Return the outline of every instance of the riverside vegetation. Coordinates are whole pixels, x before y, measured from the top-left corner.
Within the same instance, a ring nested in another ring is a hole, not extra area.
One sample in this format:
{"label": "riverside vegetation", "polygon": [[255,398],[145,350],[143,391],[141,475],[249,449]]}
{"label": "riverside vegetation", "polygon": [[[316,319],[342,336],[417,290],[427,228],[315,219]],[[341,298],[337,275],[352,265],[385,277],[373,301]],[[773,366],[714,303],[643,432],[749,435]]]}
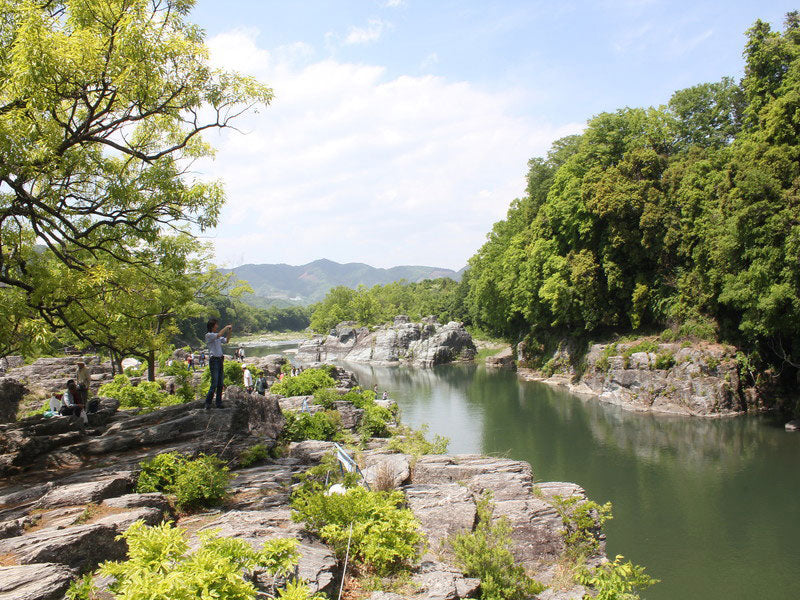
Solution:
{"label": "riverside vegetation", "polygon": [[345,319],[371,325],[397,314],[430,314],[467,323],[471,328],[516,342],[524,339],[536,362],[565,337],[585,343],[625,335],[660,334],[661,341],[706,340],[728,343],[740,348],[739,362],[751,385],[790,393],[785,410],[800,415],[800,405],[791,393],[796,384],[800,359],[800,200],[798,196],[800,132],[795,107],[800,88],[800,14],[788,13],[783,31],[775,31],[759,19],[746,33],[744,77],[738,82],[728,77],[676,91],[664,106],[603,112],[589,120],[584,133],[556,140],[547,156],[529,160],[526,195],[513,201],[504,220],[494,224],[486,242],[472,258],[460,284],[438,282],[333,290],[313,311],[311,325],[320,332]]}

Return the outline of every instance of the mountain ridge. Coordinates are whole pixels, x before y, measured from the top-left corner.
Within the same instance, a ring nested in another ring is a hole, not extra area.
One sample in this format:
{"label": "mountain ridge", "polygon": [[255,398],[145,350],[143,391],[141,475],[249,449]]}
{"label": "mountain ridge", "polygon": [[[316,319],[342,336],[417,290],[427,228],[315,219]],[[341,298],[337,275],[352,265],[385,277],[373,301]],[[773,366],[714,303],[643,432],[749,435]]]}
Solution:
{"label": "mountain ridge", "polygon": [[413,282],[444,277],[459,281],[464,270],[456,271],[447,268],[417,265],[403,265],[387,268],[373,267],[365,263],[338,263],[329,259],[322,258],[302,265],[290,265],[285,263],[269,264],[256,264],[250,263],[230,269],[220,269],[226,273],[233,273],[236,278],[247,281],[253,290],[253,294],[246,294],[243,300],[255,306],[281,306],[309,304],[322,300],[330,289],[342,285],[353,288],[363,285],[369,287],[386,284],[402,280]]}

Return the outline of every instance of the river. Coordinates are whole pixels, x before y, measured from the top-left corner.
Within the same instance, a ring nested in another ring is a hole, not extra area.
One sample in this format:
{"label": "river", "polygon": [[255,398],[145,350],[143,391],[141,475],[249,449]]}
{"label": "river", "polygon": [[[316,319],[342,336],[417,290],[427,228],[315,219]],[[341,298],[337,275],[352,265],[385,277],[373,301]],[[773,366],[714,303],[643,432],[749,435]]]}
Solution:
{"label": "river", "polygon": [[531,463],[536,481],[571,481],[582,485],[593,500],[613,503],[614,519],[606,524],[608,556],[619,554],[647,567],[648,573],[662,581],[642,594],[645,600],[675,600],[683,598],[710,600],[793,600],[799,598],[800,536],[800,433],[788,433],[766,417],[703,419],[636,413],[537,383],[519,381],[514,372],[471,365],[447,365],[428,369],[384,367],[346,363],[366,390],[377,384],[381,393],[386,390],[401,408],[403,422],[415,428],[427,422],[431,435],[436,433],[450,437],[449,452],[501,455]]}

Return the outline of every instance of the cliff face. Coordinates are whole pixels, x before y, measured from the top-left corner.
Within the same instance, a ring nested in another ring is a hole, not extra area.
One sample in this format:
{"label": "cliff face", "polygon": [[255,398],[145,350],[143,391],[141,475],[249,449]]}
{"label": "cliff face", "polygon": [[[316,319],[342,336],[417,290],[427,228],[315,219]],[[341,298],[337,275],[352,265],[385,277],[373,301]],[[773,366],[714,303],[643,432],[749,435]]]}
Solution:
{"label": "cliff face", "polygon": [[298,350],[297,359],[307,362],[325,362],[331,360],[341,360],[388,365],[403,362],[426,367],[458,360],[470,360],[477,354],[472,338],[461,323],[451,322],[443,326],[431,318],[425,319],[420,323],[412,323],[406,316],[397,316],[392,324],[382,326],[372,331],[365,327],[357,328],[354,322],[342,322],[327,336],[318,335],[302,344]]}
{"label": "cliff face", "polygon": [[[565,342],[560,345],[543,369],[520,368],[520,377],[565,386],[575,393],[597,396],[601,400],[633,410],[659,412],[708,417],[734,415],[759,407],[754,393],[743,386],[734,347],[716,344],[702,343],[689,346],[675,343],[660,343],[650,340],[639,340],[623,343],[592,345],[585,357],[579,359],[575,346]],[[525,347],[518,348],[519,355],[525,357]]]}

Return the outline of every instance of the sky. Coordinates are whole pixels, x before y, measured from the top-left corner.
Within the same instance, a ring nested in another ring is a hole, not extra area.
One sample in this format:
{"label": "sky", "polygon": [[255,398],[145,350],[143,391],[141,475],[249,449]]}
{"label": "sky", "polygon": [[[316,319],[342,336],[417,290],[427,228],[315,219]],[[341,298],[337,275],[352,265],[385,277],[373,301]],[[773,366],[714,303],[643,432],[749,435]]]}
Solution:
{"label": "sky", "polygon": [[483,243],[493,223],[504,217],[511,201],[524,194],[528,159],[545,155],[554,139],[580,132],[592,115],[625,107],[665,105],[673,91],[726,76],[742,77],[745,31],[759,18],[780,29],[786,12],[797,8],[783,1],[596,0],[592,2],[382,0],[345,1],[198,0],[190,19],[204,29],[213,64],[251,75],[273,88],[273,103],[237,121],[237,129],[206,136],[217,150],[215,159],[194,165],[198,177],[223,181],[227,199],[218,227],[211,236],[218,265],[233,267],[248,263],[304,264],[319,258],[377,266],[422,265],[460,269]]}

